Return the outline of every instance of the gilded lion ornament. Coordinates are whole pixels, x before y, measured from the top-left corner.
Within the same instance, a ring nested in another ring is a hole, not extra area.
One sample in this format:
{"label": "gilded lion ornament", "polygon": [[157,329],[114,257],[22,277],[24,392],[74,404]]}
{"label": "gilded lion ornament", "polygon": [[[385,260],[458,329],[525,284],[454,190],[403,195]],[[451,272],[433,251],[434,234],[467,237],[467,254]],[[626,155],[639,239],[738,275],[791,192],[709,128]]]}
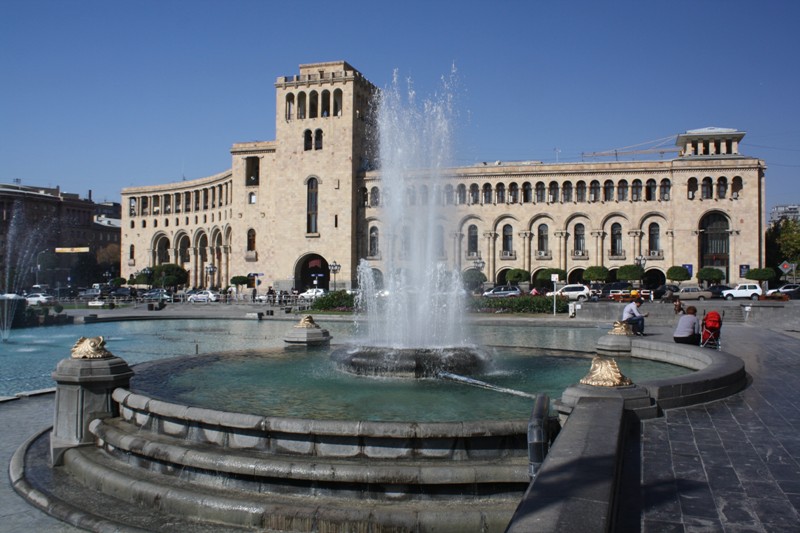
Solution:
{"label": "gilded lion ornament", "polygon": [[303,328],[309,329],[316,328],[320,328],[320,326],[316,323],[311,315],[306,315],[293,327],[302,329]]}
{"label": "gilded lion ornament", "polygon": [[586,376],[579,381],[582,384],[603,387],[614,387],[631,385],[632,381],[621,373],[614,359],[597,356],[593,358],[590,370]]}
{"label": "gilded lion ornament", "polygon": [[75,359],[96,359],[100,358],[113,357],[112,353],[105,349],[105,341],[103,336],[99,336],[97,337],[80,337],[73,346],[71,352],[71,357]]}

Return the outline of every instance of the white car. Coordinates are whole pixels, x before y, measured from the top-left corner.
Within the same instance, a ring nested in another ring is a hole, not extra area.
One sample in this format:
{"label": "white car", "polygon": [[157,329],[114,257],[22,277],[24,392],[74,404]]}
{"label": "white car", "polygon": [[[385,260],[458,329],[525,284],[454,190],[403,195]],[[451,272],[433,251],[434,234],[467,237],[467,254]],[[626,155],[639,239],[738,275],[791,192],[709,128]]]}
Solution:
{"label": "white car", "polygon": [[218,292],[209,290],[203,290],[190,295],[187,300],[189,302],[196,303],[200,302],[201,303],[216,302],[220,300],[220,295]]}
{"label": "white car", "polygon": [[308,300],[312,301],[324,295],[326,290],[319,288],[312,288],[298,295],[299,300]]}
{"label": "white car", "polygon": [[570,300],[574,300],[581,301],[588,300],[591,295],[591,291],[587,286],[580,284],[568,284],[555,291],[546,292],[546,296],[551,297],[555,296],[568,298]]}
{"label": "white car", "polygon": [[42,293],[32,293],[28,295],[27,294],[26,298],[28,305],[45,305],[50,304],[54,302],[54,298],[52,296]]}
{"label": "white car", "polygon": [[762,294],[762,289],[758,284],[754,283],[738,284],[734,289],[726,290],[722,292],[722,297],[728,300],[732,300],[735,298],[748,298],[756,301]]}
{"label": "white car", "polygon": [[772,289],[767,291],[767,296],[770,296],[774,294],[778,294],[782,293],[789,292],[798,288],[800,288],[800,284],[787,284],[777,289]]}

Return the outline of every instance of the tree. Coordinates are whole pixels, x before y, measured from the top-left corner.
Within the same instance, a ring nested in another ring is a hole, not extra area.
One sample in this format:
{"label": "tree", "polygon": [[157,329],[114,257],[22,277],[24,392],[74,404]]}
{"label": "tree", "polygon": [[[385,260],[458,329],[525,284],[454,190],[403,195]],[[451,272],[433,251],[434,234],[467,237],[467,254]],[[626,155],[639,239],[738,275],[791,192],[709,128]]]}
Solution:
{"label": "tree", "polygon": [[711,267],[704,267],[699,269],[696,275],[697,280],[701,282],[706,281],[712,284],[715,284],[721,282],[725,276],[724,272],[717,268]]}
{"label": "tree", "polygon": [[564,281],[567,279],[567,275],[566,271],[562,269],[553,268],[549,268],[538,271],[535,278],[536,282],[535,285],[539,287],[546,286],[551,286],[551,278],[552,274],[557,274],[560,281]]}
{"label": "tree", "polygon": [[159,284],[164,287],[170,287],[174,290],[179,286],[184,285],[188,282],[189,276],[189,272],[183,268],[176,264],[164,263],[153,268],[152,278],[156,284]]}
{"label": "tree", "polygon": [[758,281],[760,282],[772,280],[777,276],[775,270],[769,267],[764,268],[750,269],[745,276],[746,279]]}
{"label": "tree", "polygon": [[606,282],[610,275],[609,271],[606,267],[600,266],[589,266],[583,273],[583,280],[589,282]]}
{"label": "tree", "polygon": [[482,285],[487,279],[485,275],[481,272],[475,269],[469,269],[462,273],[462,281],[465,289],[469,291],[473,291],[482,286]]}
{"label": "tree", "polygon": [[781,260],[787,260],[795,263],[800,261],[800,220],[782,219],[779,225],[779,232],[776,241],[778,246],[779,252],[782,256]]}
{"label": "tree", "polygon": [[522,269],[511,269],[506,276],[506,280],[507,284],[512,285],[517,285],[521,282],[530,282],[530,272],[526,270]]}
{"label": "tree", "polygon": [[644,275],[644,268],[639,265],[632,264],[630,265],[624,265],[619,268],[617,272],[617,279],[623,281],[637,281],[643,279]]}
{"label": "tree", "polygon": [[238,293],[242,292],[240,288],[242,285],[247,286],[250,278],[246,276],[239,275],[237,276],[233,276],[230,280],[230,284],[236,286],[236,292]]}
{"label": "tree", "polygon": [[667,271],[666,276],[668,280],[679,283],[691,279],[691,276],[687,268],[683,266],[676,266],[678,265],[670,267]]}

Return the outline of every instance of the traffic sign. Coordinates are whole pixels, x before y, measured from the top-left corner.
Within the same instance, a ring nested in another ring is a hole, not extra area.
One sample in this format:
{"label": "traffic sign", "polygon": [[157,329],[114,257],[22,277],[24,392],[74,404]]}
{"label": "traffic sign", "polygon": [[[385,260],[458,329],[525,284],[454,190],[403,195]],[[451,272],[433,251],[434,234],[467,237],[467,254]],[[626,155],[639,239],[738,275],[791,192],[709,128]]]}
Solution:
{"label": "traffic sign", "polygon": [[787,261],[783,261],[779,266],[779,269],[785,274],[786,274],[793,270],[795,266]]}

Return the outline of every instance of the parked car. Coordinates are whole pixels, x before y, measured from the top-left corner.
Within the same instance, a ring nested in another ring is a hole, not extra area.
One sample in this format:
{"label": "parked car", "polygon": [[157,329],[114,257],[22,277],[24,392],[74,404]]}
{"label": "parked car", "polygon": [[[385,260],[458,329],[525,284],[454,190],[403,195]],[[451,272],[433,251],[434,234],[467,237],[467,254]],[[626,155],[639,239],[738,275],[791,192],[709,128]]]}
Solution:
{"label": "parked car", "polygon": [[725,285],[712,285],[706,289],[712,293],[712,298],[723,298],[722,293],[727,290],[731,290],[732,287]]}
{"label": "parked car", "polygon": [[780,293],[787,293],[799,288],[800,288],[800,284],[786,284],[776,289],[772,289],[767,291],[767,296]]}
{"label": "parked car", "polygon": [[319,297],[323,296],[325,294],[325,290],[320,288],[313,288],[308,290],[298,295],[298,299],[306,301],[312,301]]}
{"label": "parked car", "polygon": [[160,301],[171,302],[173,297],[171,292],[165,289],[160,288],[147,291],[140,296],[143,301]]}
{"label": "parked car", "polygon": [[653,291],[653,295],[654,299],[661,299],[665,295],[667,291],[671,291],[673,294],[677,294],[680,290],[679,286],[671,284],[665,284],[659,286]]}
{"label": "parked car", "polygon": [[702,301],[707,299],[711,299],[713,295],[710,291],[702,289],[697,286],[684,286],[677,294],[680,300],[697,300]]}
{"label": "parked car", "polygon": [[95,300],[100,298],[102,294],[100,289],[90,288],[91,289],[86,289],[78,293],[77,299],[81,300]]}
{"label": "parked car", "polygon": [[48,294],[40,293],[27,294],[26,298],[28,305],[45,305],[54,303],[54,298]]}
{"label": "parked car", "polygon": [[128,300],[135,296],[135,290],[128,287],[121,287],[112,290],[108,295],[110,297],[115,299],[124,300]]}
{"label": "parked car", "polygon": [[496,286],[484,292],[483,297],[496,298],[516,297],[522,295],[521,290],[516,286]]}
{"label": "parked car", "polygon": [[790,291],[785,292],[784,294],[790,298],[788,299],[796,300],[800,299],[800,288],[797,288]]}
{"label": "parked car", "polygon": [[746,283],[737,285],[735,289],[726,290],[721,293],[726,300],[732,300],[735,298],[749,298],[756,301],[762,294],[762,289],[757,283]]}
{"label": "parked car", "polygon": [[590,298],[591,292],[587,286],[580,284],[568,284],[555,291],[548,292],[545,296],[551,297],[555,296],[568,298],[570,300],[584,301]]}
{"label": "parked car", "polygon": [[193,303],[203,303],[216,302],[220,301],[220,295],[217,291],[207,290],[202,290],[192,294],[188,296],[187,301]]}
{"label": "parked car", "polygon": [[613,290],[615,294],[619,294],[625,291],[629,292],[632,288],[632,284],[630,282],[622,281],[617,281],[604,284],[601,290],[600,298],[610,298]]}

